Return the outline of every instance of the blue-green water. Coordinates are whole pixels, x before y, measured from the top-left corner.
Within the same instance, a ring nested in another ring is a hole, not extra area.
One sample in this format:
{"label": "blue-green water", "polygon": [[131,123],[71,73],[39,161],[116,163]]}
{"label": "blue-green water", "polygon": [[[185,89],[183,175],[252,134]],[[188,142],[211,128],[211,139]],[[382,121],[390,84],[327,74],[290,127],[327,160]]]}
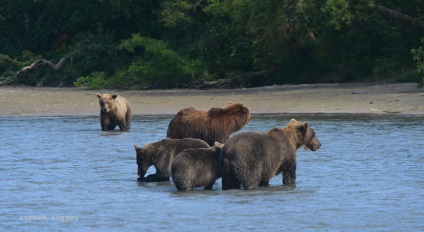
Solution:
{"label": "blue-green water", "polygon": [[[265,131],[274,127],[283,127],[292,118],[309,122],[323,146],[316,152],[298,150],[297,181],[295,185],[282,186],[282,175],[272,178],[270,186],[248,191],[238,190],[222,191],[220,178],[212,191],[177,192],[172,182],[160,183],[137,183],[137,166],[135,160],[134,144],[141,145],[163,139],[171,116],[150,116],[134,117],[131,132],[101,132],[98,117],[46,117],[0,118],[1,131],[0,136],[1,151],[0,160],[0,231],[80,231],[84,230],[113,231],[119,230],[134,231],[231,231],[246,230],[273,231],[295,230],[352,231],[376,230],[383,231],[424,231],[424,117],[323,115],[254,115],[251,122],[241,131]],[[152,167],[147,174],[155,172]]]}

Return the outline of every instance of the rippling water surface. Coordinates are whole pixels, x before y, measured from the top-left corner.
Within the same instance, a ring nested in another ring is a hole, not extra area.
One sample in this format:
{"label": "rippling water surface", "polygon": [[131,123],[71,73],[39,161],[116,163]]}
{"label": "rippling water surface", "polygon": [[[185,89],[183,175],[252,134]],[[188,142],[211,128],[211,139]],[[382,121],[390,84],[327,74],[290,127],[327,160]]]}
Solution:
{"label": "rippling water surface", "polygon": [[[274,127],[283,127],[293,117],[311,124],[323,146],[316,152],[301,150],[297,152],[297,181],[295,185],[283,186],[281,174],[270,181],[270,186],[247,191],[239,190],[222,191],[220,178],[212,191],[177,192],[172,182],[160,183],[137,183],[137,166],[135,160],[134,144],[142,145],[164,138],[170,116],[152,116],[134,117],[131,132],[101,132],[98,117],[46,117],[0,118],[1,131],[0,136],[1,149],[0,162],[0,230],[38,231],[45,230],[109,230],[148,231],[171,230],[176,231],[247,230],[254,229],[262,231],[305,230],[362,230],[405,231],[424,230],[424,117],[317,115],[255,115],[252,120],[242,131],[265,131]],[[152,167],[147,174],[155,172]]]}

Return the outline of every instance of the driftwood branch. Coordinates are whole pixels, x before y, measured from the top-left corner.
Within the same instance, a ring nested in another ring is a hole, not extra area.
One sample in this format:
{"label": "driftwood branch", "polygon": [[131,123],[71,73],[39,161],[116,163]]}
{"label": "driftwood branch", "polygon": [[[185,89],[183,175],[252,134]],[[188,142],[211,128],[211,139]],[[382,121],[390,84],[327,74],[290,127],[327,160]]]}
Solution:
{"label": "driftwood branch", "polygon": [[424,22],[417,18],[407,15],[395,10],[379,5],[368,4],[363,6],[358,6],[354,4],[350,4],[350,9],[355,9],[362,10],[367,12],[371,12],[372,11],[377,13],[381,16],[388,19],[396,20],[415,27],[421,30],[424,30]]}
{"label": "driftwood branch", "polygon": [[76,53],[77,52],[72,52],[66,56],[61,58],[57,64],[55,64],[52,62],[48,60],[42,59],[38,59],[34,61],[31,65],[23,67],[22,69],[17,72],[14,76],[6,77],[0,77],[0,85],[6,85],[12,83],[18,79],[21,75],[24,75],[29,72],[34,71],[40,68],[40,67],[44,67],[46,66],[52,69],[53,70],[58,70],[70,62],[72,62],[72,58]]}
{"label": "driftwood branch", "polygon": [[375,5],[369,5],[369,8],[374,10],[382,16],[388,18],[403,21],[403,22],[416,27],[422,30],[424,30],[424,22],[418,19],[391,9],[379,5],[373,6]]}
{"label": "driftwood branch", "polygon": [[213,81],[206,81],[202,80],[202,81],[190,84],[187,86],[188,88],[203,89],[222,88],[243,87],[251,87],[252,80],[258,78],[262,78],[268,75],[269,75],[269,71],[265,70],[261,70],[263,71],[251,72],[242,74],[234,76],[234,77],[226,79],[220,79]]}
{"label": "driftwood branch", "polygon": [[67,63],[70,58],[68,57],[62,57],[57,64],[55,64],[48,60],[42,59],[38,59],[30,65],[22,68],[21,70],[17,72],[17,75],[30,71],[39,67],[40,66],[46,65],[53,69],[54,70],[58,70]]}

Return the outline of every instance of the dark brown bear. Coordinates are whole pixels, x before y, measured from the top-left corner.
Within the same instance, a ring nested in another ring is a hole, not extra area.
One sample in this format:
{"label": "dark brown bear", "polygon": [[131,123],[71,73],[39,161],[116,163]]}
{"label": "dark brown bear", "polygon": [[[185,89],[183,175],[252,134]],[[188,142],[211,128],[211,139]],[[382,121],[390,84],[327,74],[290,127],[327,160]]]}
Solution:
{"label": "dark brown bear", "polygon": [[[148,144],[141,148],[136,145],[134,145],[136,152],[136,159],[138,167],[139,182],[152,182],[169,181],[170,177],[170,170],[171,164],[175,157],[185,149],[190,148],[209,148],[208,144],[202,140],[189,138],[183,139],[171,139],[167,138],[159,141]],[[144,177],[148,169],[153,164],[156,169],[156,173]]]}
{"label": "dark brown bear", "polygon": [[283,129],[275,128],[265,133],[253,132],[240,133],[229,139],[222,149],[220,156],[220,162],[222,169],[222,190],[235,189],[241,189],[239,188],[248,189],[255,188],[259,186],[267,186],[271,178],[282,172],[283,178],[283,184],[288,184],[295,183],[296,177],[296,151],[303,146],[313,151],[319,150],[321,144],[315,136],[313,129],[309,127],[307,122],[300,122],[292,119],[288,125]]}
{"label": "dark brown bear", "polygon": [[190,148],[183,151],[173,160],[171,167],[171,177],[178,191],[192,190],[196,187],[204,186],[204,190],[211,190],[216,180],[221,177],[221,172],[219,164],[219,156],[223,144],[216,143],[212,148]]}
{"label": "dark brown bear", "polygon": [[231,134],[243,128],[250,120],[250,113],[248,108],[241,104],[235,103],[230,103],[224,108],[212,108],[208,111],[204,110],[197,110],[193,108],[186,108],[178,112],[171,121],[168,126],[167,137],[176,139],[179,138],[198,138],[204,140],[211,146],[213,146],[214,142],[225,143]]}
{"label": "dark brown bear", "polygon": [[100,119],[102,131],[113,130],[118,125],[121,131],[124,131],[130,129],[130,124],[132,113],[130,106],[128,102],[124,97],[114,94],[104,94],[96,93],[99,99],[100,111]]}

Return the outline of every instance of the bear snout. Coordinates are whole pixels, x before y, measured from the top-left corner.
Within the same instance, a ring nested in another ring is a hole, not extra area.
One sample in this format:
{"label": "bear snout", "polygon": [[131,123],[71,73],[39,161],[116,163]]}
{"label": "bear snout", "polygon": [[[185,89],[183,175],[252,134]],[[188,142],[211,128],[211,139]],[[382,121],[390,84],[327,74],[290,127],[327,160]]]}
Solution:
{"label": "bear snout", "polygon": [[321,143],[319,141],[316,137],[314,137],[310,144],[309,149],[312,151],[316,151],[321,147]]}
{"label": "bear snout", "polygon": [[105,108],[100,109],[103,111],[101,112],[108,113],[109,111],[109,109]]}
{"label": "bear snout", "polygon": [[144,174],[142,174],[142,171],[138,170],[139,179],[138,177],[137,180],[139,182],[143,182],[144,180]]}

